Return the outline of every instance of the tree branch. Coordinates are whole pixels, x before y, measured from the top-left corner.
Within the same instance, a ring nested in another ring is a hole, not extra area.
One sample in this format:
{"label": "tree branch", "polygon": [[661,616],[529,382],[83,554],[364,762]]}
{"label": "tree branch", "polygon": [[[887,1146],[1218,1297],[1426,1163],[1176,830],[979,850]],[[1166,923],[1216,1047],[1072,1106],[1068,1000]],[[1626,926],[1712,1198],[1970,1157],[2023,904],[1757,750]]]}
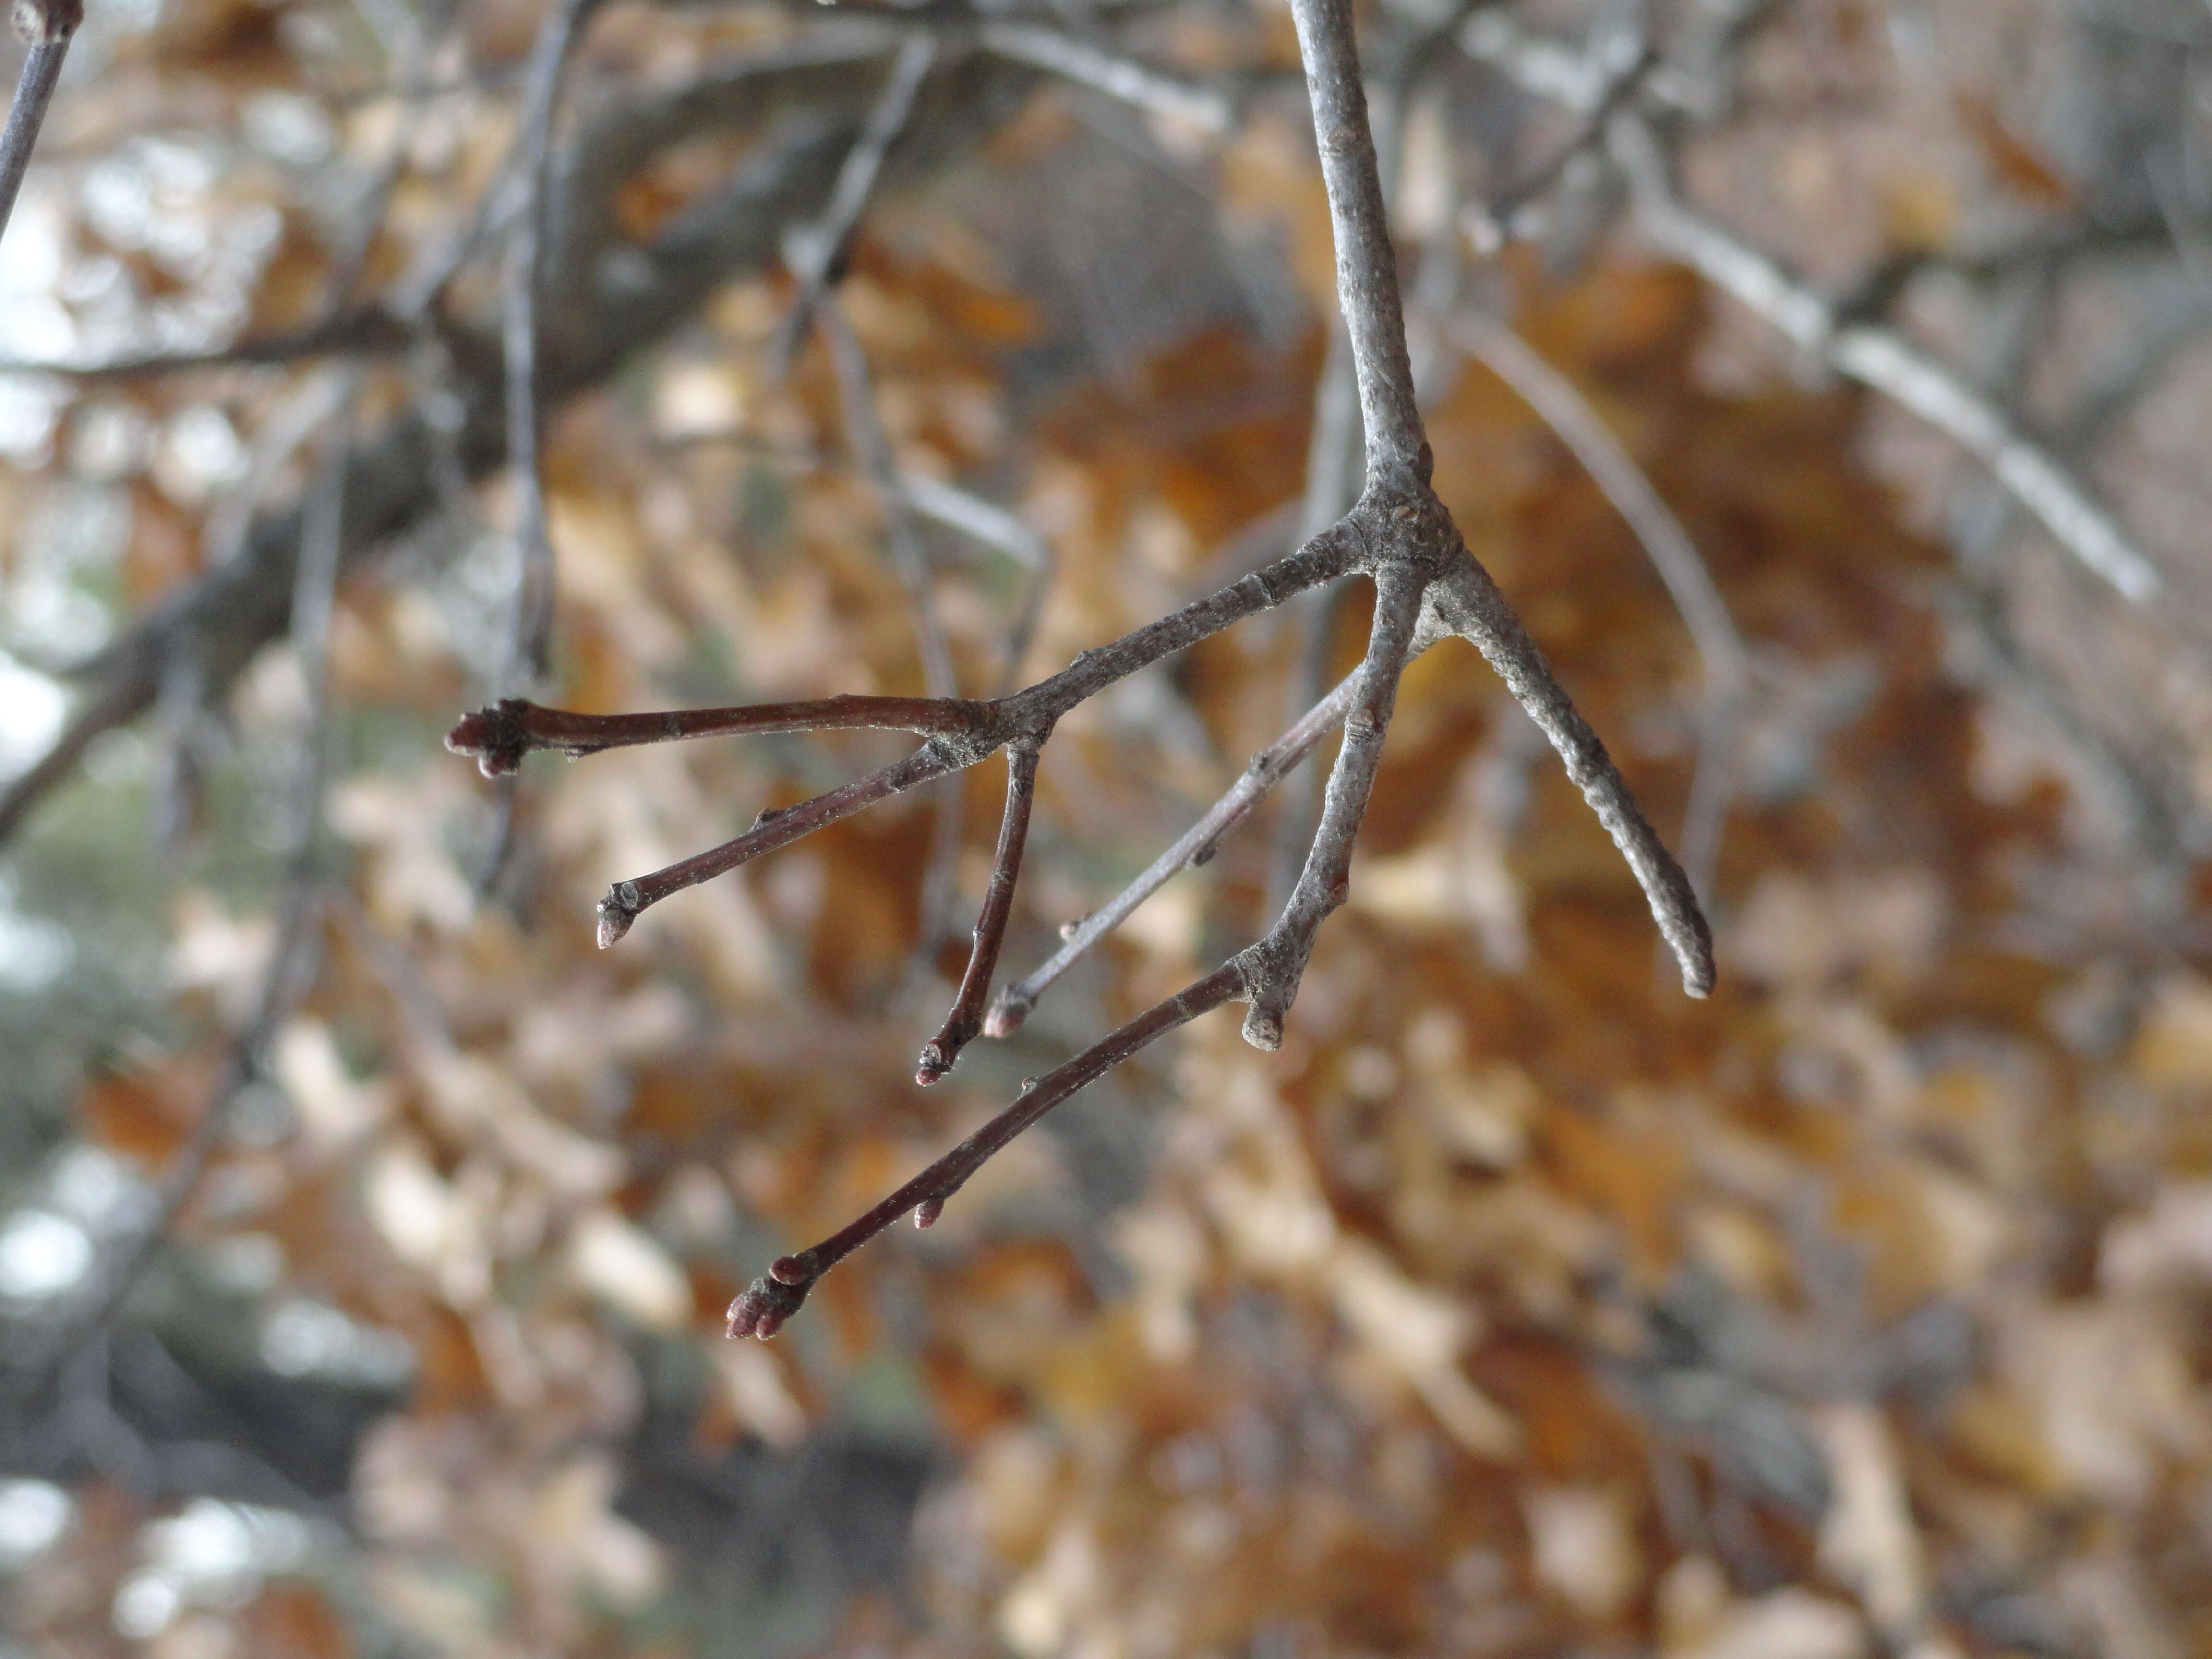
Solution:
{"label": "tree branch", "polygon": [[1675,194],[1656,143],[1644,122],[1626,112],[1616,115],[1609,130],[1613,151],[1635,190],[1640,226],[1656,245],[1695,269],[1782,330],[1802,350],[1899,403],[1974,455],[2080,563],[2133,602],[2147,602],[2163,585],[2157,567],[2124,528],[2052,454],[2015,428],[1996,407],[1915,344],[1889,328],[1844,321],[1832,304],[1769,258],[1685,205]]}
{"label": "tree branch", "polygon": [[908,122],[919,88],[936,59],[936,44],[927,33],[916,29],[901,40],[890,75],[842,166],[821,219],[811,227],[793,227],[786,238],[786,256],[799,285],[768,357],[771,379],[782,380],[824,289],[844,258],[890,146]]}
{"label": "tree branch", "polygon": [[780,1259],[731,1304],[727,1316],[728,1336],[771,1338],[799,1307],[819,1277],[910,1211],[919,1227],[935,1222],[946,1201],[989,1158],[1054,1107],[1160,1036],[1243,994],[1243,969],[1232,960],[1025,1086],[1015,1103],[854,1221],[809,1249]]}
{"label": "tree branch", "polygon": [[0,234],[4,232],[58,80],[71,37],[82,19],[82,0],[15,0],[14,21],[18,33],[29,46],[4,128],[0,128]]}
{"label": "tree branch", "polygon": [[545,708],[522,699],[509,699],[463,718],[445,738],[448,750],[476,757],[486,777],[512,773],[528,752],[552,749],[574,758],[613,749],[704,737],[836,729],[898,730],[927,736],[970,731],[982,716],[987,705],[955,700],[848,695],[810,701],[654,713],[589,714]]}
{"label": "tree branch", "polygon": [[1705,684],[1698,750],[1680,842],[1680,860],[1693,888],[1709,900],[1718,839],[1730,789],[1735,740],[1749,687],[1749,654],[1698,549],[1672,511],[1580,392],[1519,337],[1493,318],[1470,311],[1455,320],[1449,337],[1492,369],[1540,416],[1575,456],[1637,537],[1669,594],[1699,654]]}
{"label": "tree branch", "polygon": [[953,1006],[938,1035],[923,1047],[917,1062],[916,1084],[929,1087],[951,1070],[962,1049],[983,1030],[983,1012],[1009,919],[1030,822],[1041,746],[1037,740],[1021,740],[1009,746],[1006,798],[1002,823],[985,898],[974,933],[973,949]]}

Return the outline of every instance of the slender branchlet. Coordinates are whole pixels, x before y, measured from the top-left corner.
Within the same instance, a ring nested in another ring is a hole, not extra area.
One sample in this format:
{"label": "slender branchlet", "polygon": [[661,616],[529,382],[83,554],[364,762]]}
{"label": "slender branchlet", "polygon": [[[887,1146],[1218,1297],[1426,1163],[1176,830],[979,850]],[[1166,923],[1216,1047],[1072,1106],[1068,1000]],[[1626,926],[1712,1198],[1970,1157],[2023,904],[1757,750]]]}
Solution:
{"label": "slender branchlet", "polygon": [[787,237],[787,260],[797,282],[797,290],[769,351],[770,375],[781,380],[825,290],[839,271],[888,153],[911,116],[917,92],[937,58],[936,42],[926,30],[915,29],[901,40],[889,78],[842,164],[823,215],[813,226],[793,229]]}
{"label": "slender branchlet", "polygon": [[0,234],[4,232],[58,81],[70,42],[82,18],[82,0],[15,0],[12,15],[16,31],[29,46],[4,128],[0,128]]}
{"label": "slender branchlet", "polygon": [[902,730],[924,736],[969,732],[988,719],[988,705],[950,700],[849,695],[811,701],[627,714],[589,714],[547,708],[523,699],[508,699],[464,717],[445,738],[448,750],[476,757],[486,777],[515,771],[525,754],[541,750],[556,750],[575,757],[618,748],[705,737],[835,729]]}
{"label": "slender branchlet", "polygon": [[1006,796],[1000,830],[985,897],[974,933],[972,951],[951,1008],[939,1034],[921,1048],[917,1062],[916,1082],[924,1087],[933,1085],[952,1069],[962,1049],[983,1030],[983,1012],[1009,919],[1030,818],[1041,742],[1029,738],[1008,747]]}
{"label": "slender branchlet", "polygon": [[1243,974],[1239,963],[1231,960],[1057,1067],[1029,1083],[1012,1105],[840,1231],[796,1255],[780,1258],[729,1306],[728,1335],[771,1337],[799,1306],[821,1275],[910,1211],[920,1225],[929,1226],[941,1213],[945,1202],[988,1159],[1052,1109],[1158,1038],[1243,994]]}
{"label": "slender branchlet", "polygon": [[1390,564],[1376,572],[1376,596],[1367,652],[1357,674],[1341,745],[1326,787],[1322,817],[1304,870],[1280,915],[1267,936],[1244,952],[1252,1003],[1243,1028],[1247,1041],[1266,1051],[1280,1047],[1284,1023],[1322,922],[1348,898],[1351,854],[1371,793],[1400,681],[1413,642],[1427,579],[1425,573],[1404,564]]}

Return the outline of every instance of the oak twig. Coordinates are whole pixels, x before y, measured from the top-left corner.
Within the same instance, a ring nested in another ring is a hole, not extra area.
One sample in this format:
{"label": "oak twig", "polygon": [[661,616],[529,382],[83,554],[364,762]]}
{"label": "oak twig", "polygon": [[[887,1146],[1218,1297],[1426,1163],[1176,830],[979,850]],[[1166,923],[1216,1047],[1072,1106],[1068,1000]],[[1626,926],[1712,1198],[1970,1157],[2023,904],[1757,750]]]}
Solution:
{"label": "oak twig", "polygon": [[1009,746],[1006,807],[985,898],[974,933],[972,951],[954,1002],[939,1034],[923,1047],[917,1061],[916,1083],[925,1087],[933,1085],[952,1069],[962,1049],[984,1030],[984,1007],[1008,922],[1030,817],[1041,744],[1038,740],[1024,740]]}

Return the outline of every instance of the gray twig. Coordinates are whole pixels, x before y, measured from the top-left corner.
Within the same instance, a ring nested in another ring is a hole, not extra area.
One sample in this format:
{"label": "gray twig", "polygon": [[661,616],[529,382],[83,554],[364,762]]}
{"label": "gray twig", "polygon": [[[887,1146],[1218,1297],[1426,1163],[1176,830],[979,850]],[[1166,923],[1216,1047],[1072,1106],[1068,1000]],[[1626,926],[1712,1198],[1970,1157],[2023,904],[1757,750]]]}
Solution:
{"label": "gray twig", "polygon": [[1668,592],[1700,656],[1704,694],[1697,763],[1680,846],[1681,863],[1700,896],[1709,900],[1719,836],[1731,787],[1736,739],[1749,684],[1749,659],[1743,642],[1698,550],[1675,515],[1577,388],[1503,323],[1486,313],[1463,312],[1450,329],[1450,338],[1498,374],[1553,428],[1634,532]]}
{"label": "gray twig", "polygon": [[2026,435],[1994,405],[1914,343],[1887,326],[1844,321],[1832,304],[1771,258],[1683,204],[1676,194],[1656,139],[1640,118],[1626,112],[1615,115],[1609,129],[1612,151],[1634,187],[1639,225],[1651,240],[1778,327],[1802,351],[1900,404],[1973,454],[2079,562],[2132,601],[2146,602],[2162,586],[2158,568],[2130,533],[2048,450]]}
{"label": "gray twig", "polygon": [[843,260],[890,149],[908,121],[919,88],[936,58],[936,43],[926,31],[915,30],[902,39],[889,78],[842,166],[823,215],[812,226],[792,228],[786,237],[786,254],[799,285],[767,358],[771,378],[781,380],[821,298]]}
{"label": "gray twig", "polygon": [[0,233],[3,234],[60,76],[70,41],[82,18],[82,0],[15,0],[13,16],[16,30],[29,46],[4,127],[0,129]]}
{"label": "gray twig", "polygon": [[517,494],[517,538],[520,562],[507,682],[510,686],[543,679],[550,669],[555,577],[539,453],[542,434],[538,405],[538,310],[541,256],[550,209],[552,129],[566,64],[599,0],[556,0],[535,39],[526,77],[518,148],[524,195],[521,210],[508,234],[502,281],[502,337],[506,372],[507,452]]}
{"label": "gray twig", "polygon": [[976,38],[986,50],[1006,58],[1040,68],[1148,112],[1186,122],[1217,137],[1227,132],[1236,121],[1236,102],[1223,91],[1123,57],[1046,24],[993,21],[983,25]]}

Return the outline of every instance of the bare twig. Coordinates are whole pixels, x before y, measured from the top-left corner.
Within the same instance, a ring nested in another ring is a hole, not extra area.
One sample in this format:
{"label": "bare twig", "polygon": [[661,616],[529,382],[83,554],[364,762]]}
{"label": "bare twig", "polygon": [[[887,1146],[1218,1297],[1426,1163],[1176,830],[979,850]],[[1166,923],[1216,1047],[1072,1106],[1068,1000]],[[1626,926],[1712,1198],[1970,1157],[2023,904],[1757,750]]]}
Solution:
{"label": "bare twig", "polygon": [[520,564],[507,684],[542,681],[550,668],[555,576],[540,461],[541,423],[538,406],[538,309],[541,256],[550,207],[552,131],[563,73],[570,56],[599,0],[556,0],[533,44],[524,88],[522,117],[517,147],[525,194],[522,209],[508,234],[502,294],[508,461],[515,480]]}
{"label": "bare twig", "polygon": [[1499,376],[1540,415],[1572,453],[1636,535],[1667,589],[1700,656],[1704,694],[1698,757],[1680,848],[1681,863],[1699,896],[1709,898],[1718,837],[1730,789],[1736,735],[1748,690],[1749,655],[1704,561],[1676,516],[1579,392],[1513,331],[1486,313],[1466,311],[1455,320],[1449,337]]}
{"label": "bare twig", "polygon": [[781,1257],[731,1304],[726,1318],[729,1336],[771,1338],[801,1304],[819,1277],[910,1211],[920,1227],[933,1224],[946,1201],[990,1158],[1052,1109],[1158,1037],[1239,995],[1244,981],[1237,963],[1228,963],[1027,1085],[1014,1103],[860,1217],[833,1235],[794,1255]]}
{"label": "bare twig", "polygon": [[985,1034],[995,1038],[1008,1036],[1020,1026],[1046,989],[1179,871],[1207,863],[1220,842],[1282,779],[1290,775],[1344,720],[1358,686],[1356,670],[1270,746],[1255,756],[1234,786],[1179,839],[1115,897],[1069,927],[1061,947],[1031,973],[1004,988],[993,1003],[985,1023]]}
{"label": "bare twig", "polygon": [[4,232],[60,76],[69,43],[82,18],[82,0],[15,0],[13,15],[15,28],[29,46],[4,128],[0,128],[0,234]]}
{"label": "bare twig", "polygon": [[[966,979],[943,1032],[922,1054],[921,1081],[942,1073],[978,1018],[1014,885],[1038,749],[1066,710],[1141,668],[1298,593],[1358,569],[1371,575],[1376,594],[1368,646],[1350,692],[1346,735],[1332,769],[1320,824],[1296,889],[1267,935],[1208,975],[1028,1087],[1006,1111],[848,1226],[799,1255],[781,1259],[730,1306],[729,1334],[769,1337],[796,1310],[820,1275],[908,1210],[924,1227],[981,1163],[1049,1109],[1158,1036],[1232,998],[1251,1002],[1245,1037],[1261,1048],[1277,1047],[1321,925],[1346,899],[1352,852],[1375,781],[1400,678],[1408,659],[1447,629],[1474,638],[1551,738],[1643,884],[1693,994],[1711,984],[1710,940],[1688,882],[1638,811],[1615,771],[1428,485],[1432,460],[1419,416],[1382,191],[1353,42],[1350,0],[1292,0],[1336,240],[1339,285],[1367,435],[1365,489],[1349,512],[1287,556],[1078,659],[1066,670],[1021,692],[978,705],[933,698],[936,710],[959,709],[960,730],[937,732],[906,758],[760,823],[734,841],[647,877],[618,884],[600,905],[600,943],[617,940],[645,907],[886,797],[970,765],[1011,744],[1008,805],[994,872]],[[827,295],[819,313],[840,366],[848,421],[892,514],[905,507],[883,434],[861,429],[872,410],[855,344],[837,342],[842,322]],[[486,758],[511,764],[498,710],[456,736]],[[1316,742],[1334,713],[1324,708],[1293,739]]]}
{"label": "bare twig", "polygon": [[793,228],[787,236],[787,258],[799,286],[768,354],[770,378],[782,380],[823,291],[843,261],[889,150],[910,118],[916,94],[936,58],[936,43],[926,31],[915,30],[902,40],[889,78],[846,157],[822,217],[811,226]]}
{"label": "bare twig", "polygon": [[1285,1018],[1293,1002],[1321,926],[1348,897],[1352,851],[1373,787],[1401,676],[1411,653],[1428,577],[1416,567],[1394,562],[1377,568],[1374,620],[1346,723],[1346,736],[1328,778],[1320,823],[1304,872],[1269,934],[1243,953],[1251,1002],[1243,1029],[1247,1041],[1267,1051],[1280,1047]]}
{"label": "bare twig", "polygon": [[1710,930],[1687,878],[1645,819],[1601,742],[1558,683],[1544,657],[1480,562],[1469,558],[1437,579],[1431,592],[1440,622],[1475,645],[1546,736],[1636,876],[1663,938],[1675,956],[1686,992],[1694,998],[1708,994],[1715,981]]}
{"label": "bare twig", "polygon": [[1236,122],[1236,101],[1223,91],[1122,57],[1046,24],[993,21],[983,25],[976,38],[986,50],[1004,58],[1045,70],[1146,111],[1184,121],[1210,135],[1225,134]]}
{"label": "bare twig", "polygon": [[916,1082],[924,1087],[935,1084],[953,1067],[962,1049],[983,1030],[983,1012],[1009,918],[1029,827],[1041,742],[1027,738],[1008,746],[1006,803],[985,898],[974,933],[972,951],[953,1005],[939,1034],[922,1048],[917,1064]]}
{"label": "bare twig", "polygon": [[[860,459],[875,489],[884,517],[890,560],[908,598],[926,693],[933,698],[951,699],[958,694],[955,672],[936,602],[931,560],[915,520],[878,404],[866,356],[835,294],[825,291],[817,295],[814,311],[837,381],[848,444]],[[946,929],[961,832],[961,799],[958,787],[949,785],[933,792],[931,851],[925,868],[915,961],[917,968],[927,967]]]}
{"label": "bare twig", "polygon": [[538,750],[556,750],[574,758],[617,748],[712,736],[836,729],[898,730],[925,735],[962,732],[972,728],[986,705],[948,700],[885,696],[843,696],[823,700],[647,714],[587,714],[544,708],[525,700],[510,699],[464,718],[445,739],[449,750],[477,757],[486,777],[495,777],[515,770],[524,755]]}
{"label": "bare twig", "polygon": [[902,493],[915,510],[945,526],[1000,550],[1024,566],[1030,573],[1008,633],[999,691],[1000,696],[1014,688],[1041,615],[1042,605],[1056,573],[1056,559],[1051,544],[1011,513],[963,489],[919,474],[905,473],[900,477]]}
{"label": "bare twig", "polygon": [[2148,601],[2162,586],[2158,568],[2126,530],[2049,451],[2024,434],[1987,400],[1917,346],[1888,327],[1844,321],[1834,306],[1770,258],[1684,204],[1675,193],[1656,142],[1642,120],[1626,112],[1615,115],[1609,129],[1612,150],[1635,188],[1639,224],[1655,243],[1689,264],[1780,329],[1797,347],[1838,372],[1890,397],[1973,454],[2078,562],[2133,602]]}

